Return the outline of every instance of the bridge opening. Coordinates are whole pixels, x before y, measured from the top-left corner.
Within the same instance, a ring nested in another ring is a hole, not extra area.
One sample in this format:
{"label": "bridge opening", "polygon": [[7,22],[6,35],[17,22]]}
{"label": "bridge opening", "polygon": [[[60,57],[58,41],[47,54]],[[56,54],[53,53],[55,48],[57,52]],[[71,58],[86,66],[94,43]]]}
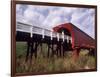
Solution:
{"label": "bridge opening", "polygon": [[64,39],[65,39],[63,43],[63,47],[64,51],[67,51],[72,50],[72,39],[71,34],[69,30],[63,27],[62,27],[58,29],[57,32],[62,33],[63,31],[64,35]]}

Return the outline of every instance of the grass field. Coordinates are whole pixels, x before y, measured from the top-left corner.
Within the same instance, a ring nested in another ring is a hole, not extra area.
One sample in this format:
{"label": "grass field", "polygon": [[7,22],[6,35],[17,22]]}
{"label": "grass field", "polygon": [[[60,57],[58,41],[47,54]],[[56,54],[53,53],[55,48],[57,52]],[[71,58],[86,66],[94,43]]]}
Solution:
{"label": "grass field", "polygon": [[30,62],[25,63],[25,57],[27,48],[26,43],[27,42],[16,42],[16,60],[17,58],[16,63],[16,72],[19,73],[32,72],[36,73],[43,72],[58,72],[60,71],[65,72],[76,71],[82,69],[91,69],[95,68],[96,64],[95,66],[96,62],[95,64],[95,57],[87,55],[88,51],[86,50],[81,50],[80,55],[77,61],[73,61],[72,58],[72,54],[71,50],[70,52],[67,52],[65,53],[65,57],[64,58],[55,56],[51,58],[47,58],[47,45],[45,44],[43,44],[43,49],[42,51],[44,52],[41,52],[39,46],[38,49],[38,55],[37,59],[34,58],[34,54],[33,56],[32,63],[31,65]]}

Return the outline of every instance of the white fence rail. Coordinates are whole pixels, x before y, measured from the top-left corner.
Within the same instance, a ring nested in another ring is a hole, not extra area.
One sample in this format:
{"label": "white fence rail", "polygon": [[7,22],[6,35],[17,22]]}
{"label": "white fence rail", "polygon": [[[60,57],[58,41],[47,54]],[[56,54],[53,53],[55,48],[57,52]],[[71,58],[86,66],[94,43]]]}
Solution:
{"label": "white fence rail", "polygon": [[37,34],[42,35],[42,38],[46,38],[44,37],[47,36],[51,37],[51,41],[53,38],[54,37],[56,37],[59,42],[59,39],[63,39],[63,42],[66,38],[68,43],[70,39],[71,43],[72,41],[72,37],[64,34],[64,32],[60,33],[55,32],[44,28],[41,28],[37,26],[27,24],[20,22],[16,22],[16,31],[18,31],[30,33],[30,37],[35,36],[32,34]]}

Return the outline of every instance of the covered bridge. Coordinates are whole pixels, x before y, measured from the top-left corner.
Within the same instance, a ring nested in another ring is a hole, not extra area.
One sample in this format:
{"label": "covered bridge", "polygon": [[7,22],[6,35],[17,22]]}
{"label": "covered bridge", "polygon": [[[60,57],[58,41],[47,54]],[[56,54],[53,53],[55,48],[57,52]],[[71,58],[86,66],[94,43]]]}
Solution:
{"label": "covered bridge", "polygon": [[72,47],[75,58],[76,57],[80,54],[79,53],[80,49],[87,49],[91,52],[93,53],[91,54],[95,54],[94,50],[95,52],[95,39],[94,39],[84,32],[71,23],[65,23],[60,25],[59,25],[53,28],[54,31],[57,32],[62,32],[63,30],[64,34],[71,36],[72,40]]}

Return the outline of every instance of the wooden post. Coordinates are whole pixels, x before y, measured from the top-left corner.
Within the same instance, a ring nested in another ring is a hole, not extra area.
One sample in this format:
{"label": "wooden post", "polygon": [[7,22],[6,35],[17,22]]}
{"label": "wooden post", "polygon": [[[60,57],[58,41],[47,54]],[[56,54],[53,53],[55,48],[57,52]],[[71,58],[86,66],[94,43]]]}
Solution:
{"label": "wooden post", "polygon": [[79,55],[80,49],[76,48],[73,50],[73,60],[76,61],[78,59]]}
{"label": "wooden post", "polygon": [[30,36],[32,39],[33,33],[33,27],[30,27]]}
{"label": "wooden post", "polygon": [[62,37],[64,43],[64,32],[62,30]]}
{"label": "wooden post", "polygon": [[44,35],[44,29],[42,29],[42,36],[43,40],[44,38],[45,33]]}
{"label": "wooden post", "polygon": [[51,41],[53,38],[53,33],[52,35],[53,31],[51,29]]}
{"label": "wooden post", "polygon": [[59,42],[59,33],[57,33],[57,39]]}
{"label": "wooden post", "polygon": [[49,59],[50,53],[50,44],[48,44],[48,50],[47,55]]}
{"label": "wooden post", "polygon": [[69,36],[67,34],[67,43],[69,43]]}

